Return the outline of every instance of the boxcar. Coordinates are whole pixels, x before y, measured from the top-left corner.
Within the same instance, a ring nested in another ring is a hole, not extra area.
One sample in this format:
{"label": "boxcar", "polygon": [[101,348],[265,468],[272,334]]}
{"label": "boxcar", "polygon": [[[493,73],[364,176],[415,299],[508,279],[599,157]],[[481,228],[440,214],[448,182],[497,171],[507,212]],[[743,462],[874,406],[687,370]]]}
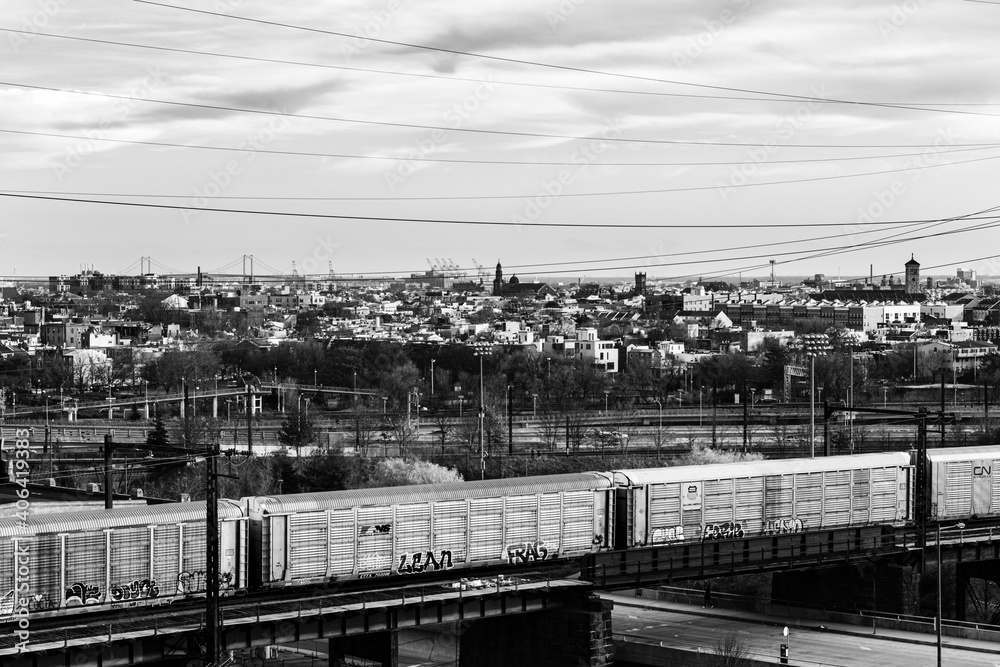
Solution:
{"label": "boxcar", "polygon": [[1000,482],[992,475],[995,469],[1000,477],[1000,450],[996,447],[961,447],[963,448],[927,449],[927,468],[930,505],[928,517],[933,521],[948,521],[995,517],[1000,515]]}
{"label": "boxcar", "polygon": [[523,478],[245,498],[252,542],[261,561],[250,563],[251,586],[276,586],[394,575],[404,575],[496,564],[523,564],[578,556],[609,546],[612,492],[610,474],[584,473]]}
{"label": "boxcar", "polygon": [[776,460],[621,471],[615,471],[617,527],[614,543],[617,549],[706,540],[765,536],[828,528],[906,522],[912,518],[911,500],[912,472],[909,454],[903,452],[808,459]]}
{"label": "boxcar", "polygon": [[[6,594],[0,614],[7,620],[15,600],[27,600],[30,613],[93,605],[106,605],[111,608],[165,603],[205,591],[206,533],[206,504],[197,502],[30,516],[24,523],[14,519],[0,520],[0,591]],[[220,584],[223,595],[246,588],[247,528],[241,504],[226,499],[219,503],[220,531]]]}

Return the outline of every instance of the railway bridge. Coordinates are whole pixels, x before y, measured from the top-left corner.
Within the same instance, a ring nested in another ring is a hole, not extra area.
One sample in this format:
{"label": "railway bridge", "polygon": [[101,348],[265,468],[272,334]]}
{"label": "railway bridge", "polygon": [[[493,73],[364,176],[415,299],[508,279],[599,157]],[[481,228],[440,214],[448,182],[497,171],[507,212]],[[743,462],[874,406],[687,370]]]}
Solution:
{"label": "railway bridge", "polygon": [[[597,590],[647,587],[651,585],[773,571],[784,592],[798,590],[813,603],[867,588],[883,607],[894,605],[901,573],[924,566],[936,571],[940,554],[943,574],[959,582],[945,608],[959,610],[951,616],[963,620],[965,582],[977,577],[997,581],[1000,569],[1000,523],[969,528],[949,528],[922,539],[910,528],[886,526],[793,533],[762,538],[711,541],[592,554],[568,570],[566,564],[497,574],[497,570],[468,571],[462,580],[404,581],[401,585],[385,586],[386,579],[369,579],[362,585],[279,589],[223,599],[221,645],[228,652],[310,640],[328,641],[330,660],[351,656],[382,665],[395,665],[400,633],[428,631],[435,645],[453,652],[457,664],[483,666],[516,664],[613,665],[611,604],[592,595]],[[204,651],[205,611],[196,600],[190,605],[120,609],[91,614],[69,614],[30,621],[30,642],[17,651],[17,624],[0,625],[0,662],[11,667],[94,666],[192,664]]]}

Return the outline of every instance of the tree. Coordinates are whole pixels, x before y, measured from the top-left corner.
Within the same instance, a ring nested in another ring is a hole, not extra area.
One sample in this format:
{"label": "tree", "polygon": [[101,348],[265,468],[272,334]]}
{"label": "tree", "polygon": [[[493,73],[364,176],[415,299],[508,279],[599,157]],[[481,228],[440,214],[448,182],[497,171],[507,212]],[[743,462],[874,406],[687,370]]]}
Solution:
{"label": "tree", "polygon": [[462,477],[457,470],[420,460],[408,460],[400,458],[390,458],[379,461],[372,473],[368,485],[372,487],[401,486],[419,484],[437,484],[463,481]]}
{"label": "tree", "polygon": [[307,411],[301,410],[296,402],[291,404],[291,408],[286,419],[282,423],[277,435],[278,440],[287,447],[294,448],[298,454],[301,447],[313,443],[315,436],[312,420]]}
{"label": "tree", "polygon": [[752,658],[750,649],[744,638],[738,632],[734,631],[719,638],[714,648],[714,654],[706,657],[705,663],[707,667],[751,667],[755,662]]}
{"label": "tree", "polygon": [[170,446],[168,434],[164,423],[161,418],[157,418],[152,428],[147,435],[146,444],[152,448],[162,449]]}

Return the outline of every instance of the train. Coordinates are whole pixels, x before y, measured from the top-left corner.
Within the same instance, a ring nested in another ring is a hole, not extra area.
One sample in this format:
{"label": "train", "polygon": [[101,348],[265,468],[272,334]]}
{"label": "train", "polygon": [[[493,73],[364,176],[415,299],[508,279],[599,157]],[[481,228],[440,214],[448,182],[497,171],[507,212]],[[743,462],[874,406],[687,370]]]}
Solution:
{"label": "train", "polygon": [[[897,452],[596,472],[399,487],[251,497],[219,500],[220,595],[233,595],[275,588],[355,581],[379,577],[401,580],[433,573],[459,576],[489,568],[568,562],[597,552],[724,540],[757,539],[812,530],[913,524],[916,504],[916,453]],[[0,520],[0,622],[10,622],[25,614],[49,615],[172,603],[205,594],[206,503],[190,502],[34,516],[29,513]],[[926,454],[927,515],[929,523],[1000,517],[1000,483],[993,482],[992,469],[1000,470],[1000,447],[929,449]]]}

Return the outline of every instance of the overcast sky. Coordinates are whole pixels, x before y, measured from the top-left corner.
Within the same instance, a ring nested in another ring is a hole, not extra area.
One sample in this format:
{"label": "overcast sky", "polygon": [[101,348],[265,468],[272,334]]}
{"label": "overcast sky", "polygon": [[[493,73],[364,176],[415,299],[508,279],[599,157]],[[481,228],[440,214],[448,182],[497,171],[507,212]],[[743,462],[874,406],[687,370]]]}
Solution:
{"label": "overcast sky", "polygon": [[[422,271],[441,260],[466,268],[503,262],[508,276],[627,276],[644,269],[651,280],[765,275],[770,258],[783,275],[894,273],[914,254],[925,273],[952,274],[959,267],[1000,275],[995,220],[974,215],[1000,204],[1000,4],[954,0],[865,2],[560,0],[311,2],[286,4],[251,0],[168,0],[174,7],[118,0],[5,0],[0,49],[0,183],[3,193],[150,204],[147,208],[0,196],[0,275],[74,273],[85,263],[105,273],[138,273],[140,257],[152,257],[154,271],[241,268],[243,255],[254,255],[259,270],[377,274]],[[246,212],[318,214],[323,218]]]}

